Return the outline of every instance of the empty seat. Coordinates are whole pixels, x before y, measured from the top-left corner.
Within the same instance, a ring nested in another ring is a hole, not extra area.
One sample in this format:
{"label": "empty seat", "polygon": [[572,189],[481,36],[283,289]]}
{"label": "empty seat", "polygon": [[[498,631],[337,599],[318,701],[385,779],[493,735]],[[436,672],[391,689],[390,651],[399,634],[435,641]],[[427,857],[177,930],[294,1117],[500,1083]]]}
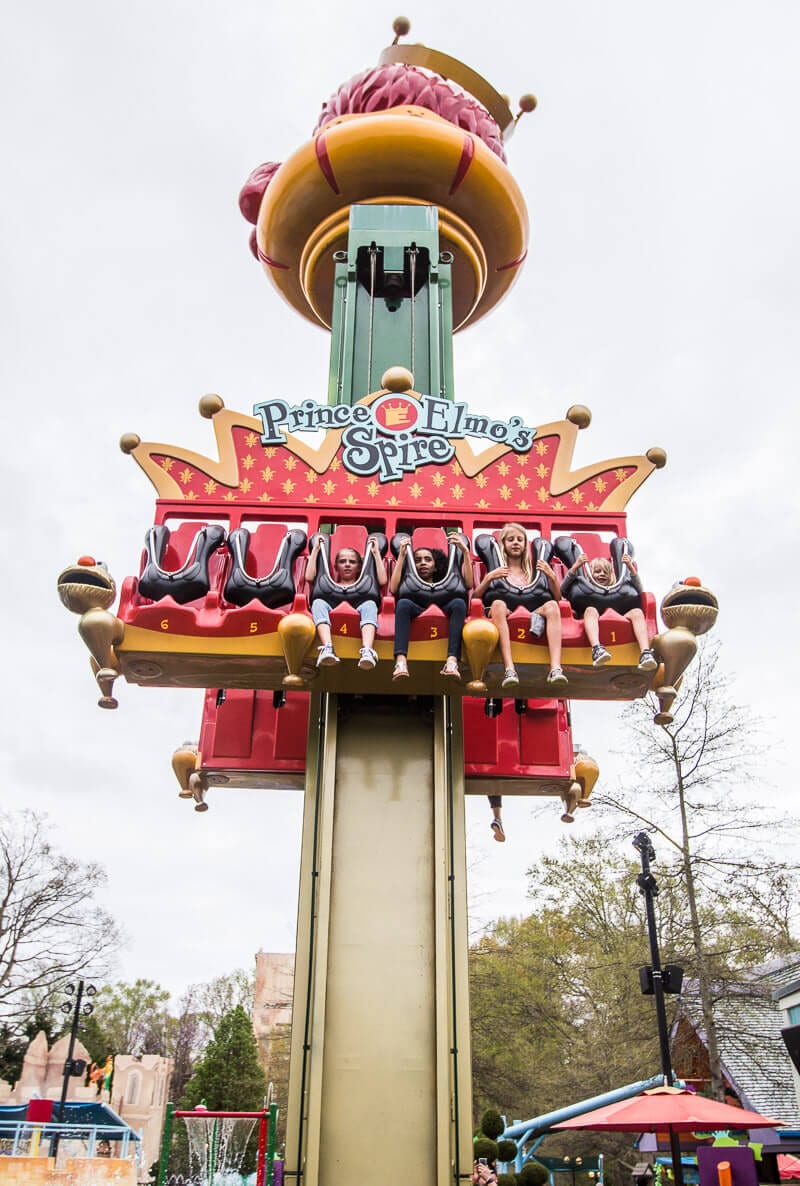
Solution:
{"label": "empty seat", "polygon": [[305,548],[307,541],[306,533],[298,529],[289,529],[281,523],[263,523],[252,532],[245,527],[231,532],[227,544],[231,555],[231,567],[224,589],[224,598],[235,605],[244,606],[254,599],[271,609],[292,603],[295,593],[294,566],[297,558]]}
{"label": "empty seat", "polygon": [[205,596],[209,591],[209,562],[212,555],[224,541],[225,531],[221,525],[186,522],[173,531],[163,525],[150,527],[145,538],[145,560],[138,584],[139,594],[154,601],[170,595],[180,605]]}

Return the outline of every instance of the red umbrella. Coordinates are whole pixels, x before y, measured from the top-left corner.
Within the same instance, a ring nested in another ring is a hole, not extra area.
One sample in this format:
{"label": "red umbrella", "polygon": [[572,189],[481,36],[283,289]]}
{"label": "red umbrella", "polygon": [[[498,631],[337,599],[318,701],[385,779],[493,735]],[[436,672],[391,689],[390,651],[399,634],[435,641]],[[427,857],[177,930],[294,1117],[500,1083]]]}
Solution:
{"label": "red umbrella", "polygon": [[790,1155],[784,1154],[779,1154],[777,1160],[780,1180],[800,1180],[800,1159]]}
{"label": "red umbrella", "polygon": [[558,1130],[594,1130],[632,1132],[671,1130],[675,1132],[701,1130],[771,1128],[784,1123],[751,1111],[713,1100],[685,1090],[665,1086],[648,1090],[632,1098],[596,1109],[554,1126]]}

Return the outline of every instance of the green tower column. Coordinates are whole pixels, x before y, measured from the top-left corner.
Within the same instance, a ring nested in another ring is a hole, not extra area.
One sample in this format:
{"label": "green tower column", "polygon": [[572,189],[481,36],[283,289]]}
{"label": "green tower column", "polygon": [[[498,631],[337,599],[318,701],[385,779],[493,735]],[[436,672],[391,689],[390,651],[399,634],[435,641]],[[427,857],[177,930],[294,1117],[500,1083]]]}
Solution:
{"label": "green tower column", "polygon": [[364,205],[351,206],[347,252],[336,252],[328,402],[350,404],[379,389],[382,374],[391,366],[404,366],[414,374],[416,391],[453,400],[451,256],[439,251],[438,212],[435,206],[385,205]]}

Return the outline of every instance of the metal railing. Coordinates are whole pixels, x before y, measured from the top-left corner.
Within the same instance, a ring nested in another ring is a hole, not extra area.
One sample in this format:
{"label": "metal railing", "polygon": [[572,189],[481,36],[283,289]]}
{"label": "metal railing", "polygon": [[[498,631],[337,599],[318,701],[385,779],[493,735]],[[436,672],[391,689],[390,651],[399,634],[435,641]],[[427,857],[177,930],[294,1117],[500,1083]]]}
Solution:
{"label": "metal railing", "polygon": [[134,1131],[126,1126],[98,1125],[67,1123],[38,1123],[27,1120],[14,1121],[4,1120],[0,1123],[0,1148],[12,1156],[48,1156],[51,1141],[56,1138],[62,1150],[77,1142],[81,1147],[82,1155],[88,1158],[96,1157],[99,1143],[106,1142],[119,1145],[118,1157],[139,1160],[140,1139]]}

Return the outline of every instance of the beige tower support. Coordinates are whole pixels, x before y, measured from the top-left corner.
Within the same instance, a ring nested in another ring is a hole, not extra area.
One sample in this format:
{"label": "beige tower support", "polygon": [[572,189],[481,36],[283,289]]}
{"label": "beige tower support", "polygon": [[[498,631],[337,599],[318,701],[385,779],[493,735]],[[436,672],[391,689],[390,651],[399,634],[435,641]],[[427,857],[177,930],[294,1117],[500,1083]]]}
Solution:
{"label": "beige tower support", "polygon": [[312,697],[302,850],[285,1175],[291,1186],[338,1186],[342,1182],[369,1182],[379,1177],[384,1186],[442,1186],[469,1181],[471,1174],[471,1105],[463,759],[460,703],[441,697],[431,711],[410,700],[400,712],[395,698],[389,711],[366,701],[323,694]]}

